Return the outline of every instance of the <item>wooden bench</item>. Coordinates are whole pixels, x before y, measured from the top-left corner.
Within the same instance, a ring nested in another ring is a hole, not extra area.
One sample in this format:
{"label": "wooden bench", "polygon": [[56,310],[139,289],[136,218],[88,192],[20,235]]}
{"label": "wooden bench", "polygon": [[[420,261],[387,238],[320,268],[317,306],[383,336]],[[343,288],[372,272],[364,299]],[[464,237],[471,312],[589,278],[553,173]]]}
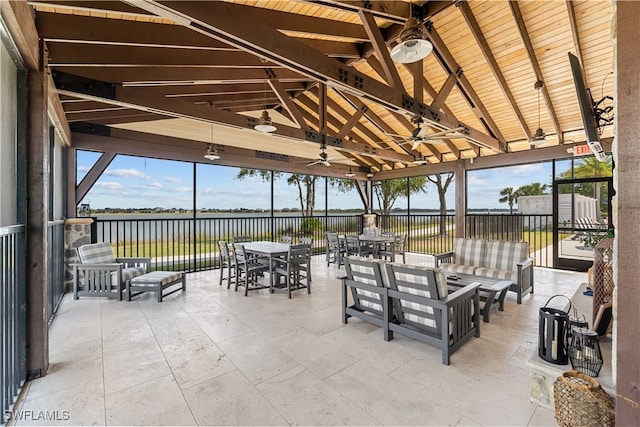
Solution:
{"label": "wooden bench", "polygon": [[[162,302],[162,298],[179,291],[186,291],[186,277],[183,272],[154,271],[131,279],[126,282],[127,301],[131,301],[132,298],[145,292],[155,292],[157,296],[157,301]],[[163,294],[164,290],[176,284],[181,284],[180,287]],[[136,294],[132,292],[137,291]]]}

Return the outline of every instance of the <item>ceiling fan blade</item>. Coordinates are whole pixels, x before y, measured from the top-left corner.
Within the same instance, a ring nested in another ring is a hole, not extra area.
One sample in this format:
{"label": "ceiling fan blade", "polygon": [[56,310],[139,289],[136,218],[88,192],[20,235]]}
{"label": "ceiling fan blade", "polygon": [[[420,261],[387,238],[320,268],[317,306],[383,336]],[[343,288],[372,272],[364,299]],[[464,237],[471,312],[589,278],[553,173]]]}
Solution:
{"label": "ceiling fan blade", "polygon": [[421,141],[422,140],[417,139],[416,138],[413,142],[412,146],[412,150],[416,151],[419,146]]}
{"label": "ceiling fan blade", "polygon": [[313,166],[317,164],[323,163],[323,160],[319,160],[312,162],[306,165],[309,166]]}

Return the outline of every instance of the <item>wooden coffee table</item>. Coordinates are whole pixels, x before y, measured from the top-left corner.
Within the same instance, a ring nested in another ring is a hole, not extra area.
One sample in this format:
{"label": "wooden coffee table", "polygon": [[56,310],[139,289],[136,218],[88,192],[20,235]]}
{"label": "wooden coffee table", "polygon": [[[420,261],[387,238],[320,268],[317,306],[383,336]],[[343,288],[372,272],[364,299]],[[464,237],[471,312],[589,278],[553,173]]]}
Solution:
{"label": "wooden coffee table", "polygon": [[489,315],[492,308],[497,306],[499,311],[504,311],[504,300],[509,287],[515,282],[505,279],[496,279],[459,273],[455,274],[451,273],[447,273],[447,285],[451,288],[460,288],[472,283],[480,283],[479,291],[481,304],[480,312],[483,316],[483,321],[489,323]]}

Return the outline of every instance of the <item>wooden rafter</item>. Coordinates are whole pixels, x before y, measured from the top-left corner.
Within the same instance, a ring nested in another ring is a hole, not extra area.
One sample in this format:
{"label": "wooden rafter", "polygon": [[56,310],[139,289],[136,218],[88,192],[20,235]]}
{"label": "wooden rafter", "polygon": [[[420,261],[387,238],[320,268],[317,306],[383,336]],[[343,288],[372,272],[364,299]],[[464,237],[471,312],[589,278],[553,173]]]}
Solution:
{"label": "wooden rafter", "polygon": [[436,57],[447,72],[456,77],[458,86],[462,93],[465,94],[465,99],[471,103],[472,110],[478,118],[485,126],[490,133],[500,142],[500,151],[505,151],[505,140],[497,125],[491,117],[487,109],[482,101],[465,75],[463,71],[440,36],[437,31],[432,25],[428,25],[428,37],[434,46],[434,52]]}
{"label": "wooden rafter", "polygon": [[[524,44],[530,60],[530,62],[537,80],[544,83],[544,77],[526,27],[520,8],[517,3],[509,1],[509,6],[516,22],[519,33]],[[546,83],[538,90],[541,90],[544,98],[547,109],[560,143],[563,144],[563,133],[553,106]]]}
{"label": "wooden rafter", "polygon": [[358,14],[363,23],[365,29],[373,46],[377,56],[379,59],[383,72],[383,76],[390,86],[397,89],[404,90],[403,84],[392,60],[382,35],[378,27],[372,14],[361,9],[359,9]]}
{"label": "wooden rafter", "polygon": [[302,116],[298,108],[286,92],[285,88],[278,80],[274,79],[269,79],[268,82],[270,86],[280,101],[282,105],[287,111],[293,120],[299,126],[303,129],[307,129],[310,128]]}
{"label": "wooden rafter", "polygon": [[527,139],[531,141],[533,137],[530,131],[511,91],[502,72],[476,19],[468,3],[466,2],[459,2],[457,5],[469,28],[475,39],[478,46],[481,50],[494,76],[498,82],[500,88],[508,102],[511,109],[515,115]]}
{"label": "wooden rafter", "polygon": [[[187,25],[194,30],[210,36],[247,51],[254,52],[258,55],[286,67],[297,71],[315,80],[330,83],[345,90],[373,100],[389,109],[413,114],[422,111],[426,120],[436,122],[440,127],[451,129],[461,124],[443,114],[431,110],[425,105],[421,105],[403,92],[383,84],[368,76],[318,52],[307,48],[299,42],[289,38],[262,22],[253,22],[251,26],[245,25],[245,21],[236,14],[233,5],[217,1],[209,8],[201,2],[163,2],[148,0],[143,3],[136,4],[169,19],[174,19],[183,25]],[[494,138],[468,126],[464,125],[468,133],[467,137],[475,142],[493,150],[500,150],[500,144]]]}
{"label": "wooden rafter", "polygon": [[[574,8],[574,4],[573,0],[566,0],[567,12],[569,16],[569,21],[576,54],[581,64],[583,63],[582,50],[582,46],[578,29],[576,16]],[[586,70],[582,71],[586,74]]]}

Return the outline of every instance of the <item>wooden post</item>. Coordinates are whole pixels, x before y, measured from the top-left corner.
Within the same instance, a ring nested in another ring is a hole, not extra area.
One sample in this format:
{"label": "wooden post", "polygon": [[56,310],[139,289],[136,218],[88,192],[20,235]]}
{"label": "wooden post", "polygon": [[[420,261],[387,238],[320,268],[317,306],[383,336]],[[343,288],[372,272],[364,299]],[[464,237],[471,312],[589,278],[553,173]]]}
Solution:
{"label": "wooden post", "polygon": [[466,207],[466,190],[467,192],[466,183],[466,177],[465,160],[460,160],[456,162],[456,166],[454,172],[455,178],[455,237],[461,238],[465,238]]}
{"label": "wooden post", "polygon": [[640,153],[637,142],[640,131],[640,86],[638,78],[640,71],[640,57],[637,53],[637,45],[640,38],[640,29],[637,24],[640,20],[640,3],[624,1],[613,2],[615,9],[615,28],[617,32],[615,57],[616,85],[614,96],[616,120],[616,138],[613,147],[615,164],[614,173],[614,185],[616,193],[613,199],[613,220],[616,230],[614,245],[614,358],[613,363],[616,387],[616,425],[640,425],[640,344],[640,287],[638,283],[640,272],[638,237],[640,233],[640,188],[637,184]]}
{"label": "wooden post", "polygon": [[27,329],[27,376],[32,378],[46,374],[48,367],[48,281],[48,230],[47,225],[49,217],[49,154],[50,148],[48,110],[48,84],[49,80],[46,61],[48,56],[45,45],[41,42],[40,51],[41,64],[38,70],[30,70],[27,77],[27,133],[26,137],[27,155],[27,169],[26,173],[27,189],[27,214],[26,231],[27,235],[26,264]]}

